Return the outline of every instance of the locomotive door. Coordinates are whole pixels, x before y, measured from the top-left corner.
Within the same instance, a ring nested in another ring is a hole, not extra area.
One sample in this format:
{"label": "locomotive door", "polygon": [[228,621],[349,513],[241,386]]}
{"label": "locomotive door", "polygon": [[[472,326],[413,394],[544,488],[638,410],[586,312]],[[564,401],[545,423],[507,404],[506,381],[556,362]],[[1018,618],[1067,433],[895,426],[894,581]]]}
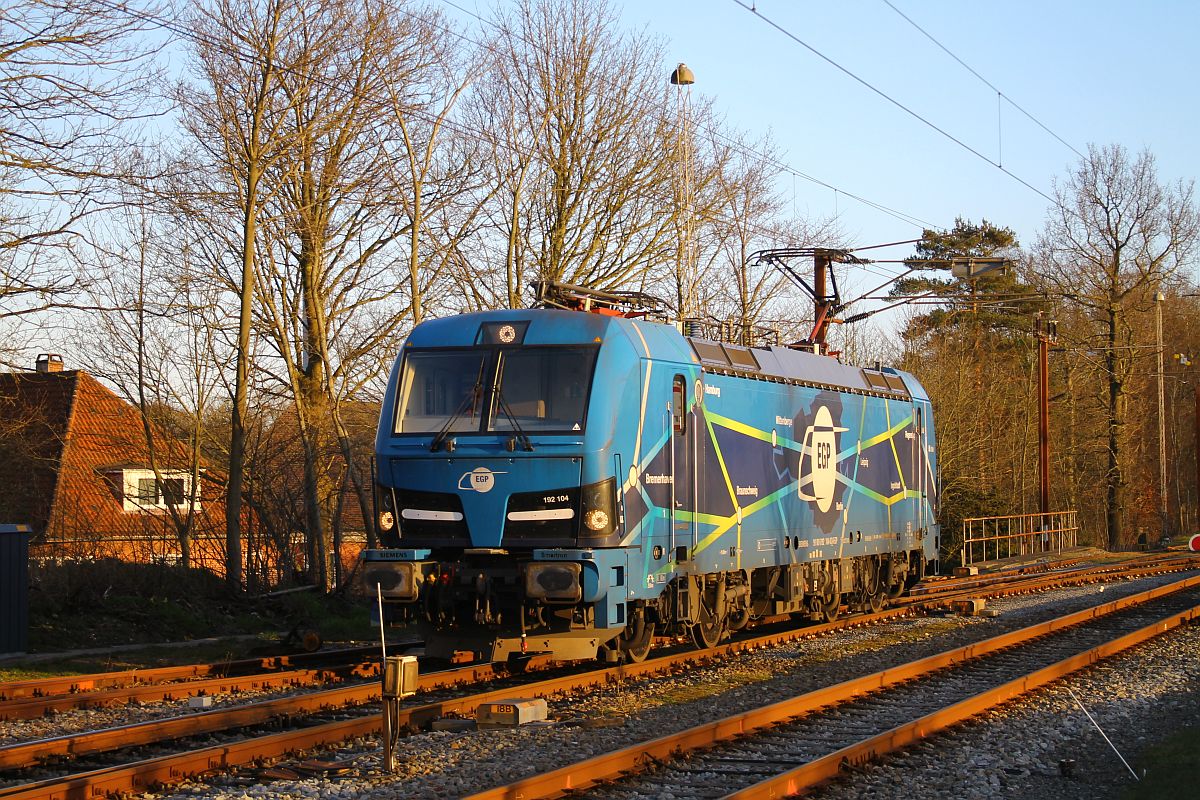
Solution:
{"label": "locomotive door", "polygon": [[912,468],[913,472],[912,485],[916,493],[914,512],[913,516],[915,526],[919,529],[926,528],[928,523],[926,516],[927,510],[927,494],[928,490],[927,477],[928,471],[925,464],[927,456],[925,427],[923,417],[923,409],[920,404],[914,403],[913,410]]}
{"label": "locomotive door", "polygon": [[673,377],[670,406],[671,472],[671,551],[676,561],[690,561],[695,543],[694,526],[695,495],[695,431],[692,416],[688,409],[688,383],[685,377],[677,374]]}

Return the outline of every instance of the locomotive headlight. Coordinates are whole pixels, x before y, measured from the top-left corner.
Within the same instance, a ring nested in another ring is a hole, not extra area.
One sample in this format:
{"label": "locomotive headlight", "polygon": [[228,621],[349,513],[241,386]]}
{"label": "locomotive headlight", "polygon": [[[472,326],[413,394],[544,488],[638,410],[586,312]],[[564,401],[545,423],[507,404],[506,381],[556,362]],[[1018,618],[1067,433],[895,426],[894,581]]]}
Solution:
{"label": "locomotive headlight", "polygon": [[594,508],[585,512],[584,517],[584,523],[591,531],[601,531],[608,527],[610,520],[609,514],[603,509]]}
{"label": "locomotive headlight", "polygon": [[525,593],[528,598],[562,602],[578,602],[582,596],[580,580],[581,568],[578,563],[532,562],[525,567]]}
{"label": "locomotive headlight", "polygon": [[614,477],[581,488],[581,516],[583,523],[582,536],[588,538],[605,537],[614,533],[616,517],[616,483]]}
{"label": "locomotive headlight", "polygon": [[391,487],[376,483],[375,488],[375,504],[377,529],[380,535],[392,534],[396,530],[395,503],[395,498]]}

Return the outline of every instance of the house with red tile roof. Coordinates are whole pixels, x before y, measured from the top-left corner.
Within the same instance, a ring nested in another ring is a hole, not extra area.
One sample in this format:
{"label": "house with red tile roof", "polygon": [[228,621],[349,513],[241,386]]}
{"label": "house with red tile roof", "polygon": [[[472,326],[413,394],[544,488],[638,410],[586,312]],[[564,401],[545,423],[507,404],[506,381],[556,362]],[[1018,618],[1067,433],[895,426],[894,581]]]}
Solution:
{"label": "house with red tile roof", "polygon": [[155,425],[150,426],[153,447],[149,447],[141,413],[83,370],[63,370],[61,356],[39,356],[37,371],[0,373],[0,522],[32,525],[31,558],[80,559],[116,558],[143,562],[177,563],[182,555],[181,540],[188,540],[191,564],[223,574],[225,521],[222,482],[201,466],[193,466],[188,447]]}

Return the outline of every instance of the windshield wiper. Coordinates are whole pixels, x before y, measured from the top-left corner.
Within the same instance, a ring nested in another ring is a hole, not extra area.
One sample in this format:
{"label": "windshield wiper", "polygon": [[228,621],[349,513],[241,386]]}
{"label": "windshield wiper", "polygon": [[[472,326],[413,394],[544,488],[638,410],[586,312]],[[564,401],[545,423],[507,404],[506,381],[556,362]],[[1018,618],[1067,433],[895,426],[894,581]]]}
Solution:
{"label": "windshield wiper", "polygon": [[[447,420],[431,442],[430,451],[435,452],[439,450],[447,438],[455,422],[469,409],[473,408],[481,398],[485,362],[481,359],[479,372],[476,382],[455,411]],[[452,450],[452,447],[448,447],[448,451]]]}
{"label": "windshield wiper", "polygon": [[[497,382],[495,389],[496,400],[512,427],[515,434],[514,439],[521,444],[523,450],[533,452],[534,448],[528,435],[523,430],[503,397],[499,382]],[[510,444],[514,441],[510,439]],[[509,448],[512,449],[512,443]]]}

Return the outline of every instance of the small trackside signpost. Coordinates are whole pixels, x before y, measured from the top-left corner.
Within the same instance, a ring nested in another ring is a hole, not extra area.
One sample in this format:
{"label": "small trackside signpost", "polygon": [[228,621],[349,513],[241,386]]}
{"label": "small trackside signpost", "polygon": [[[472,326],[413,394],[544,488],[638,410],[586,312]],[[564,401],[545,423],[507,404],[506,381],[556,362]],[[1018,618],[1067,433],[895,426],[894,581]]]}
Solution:
{"label": "small trackside signpost", "polygon": [[383,662],[382,679],[382,704],[383,770],[393,774],[397,768],[395,746],[399,738],[399,728],[397,724],[400,700],[415,693],[418,677],[418,662],[415,656],[388,656],[386,650],[386,639],[381,585],[376,584],[381,640],[381,653]]}
{"label": "small trackside signpost", "polygon": [[399,716],[400,699],[414,694],[418,675],[418,665],[416,656],[392,656],[385,659],[382,682],[383,728],[384,747],[383,754],[383,768],[391,774],[397,770],[396,746],[399,738],[399,727],[397,723]]}
{"label": "small trackside signpost", "polygon": [[1195,552],[1200,552],[1200,534],[1196,534],[1191,537],[1189,541],[1189,547],[1190,551]]}

